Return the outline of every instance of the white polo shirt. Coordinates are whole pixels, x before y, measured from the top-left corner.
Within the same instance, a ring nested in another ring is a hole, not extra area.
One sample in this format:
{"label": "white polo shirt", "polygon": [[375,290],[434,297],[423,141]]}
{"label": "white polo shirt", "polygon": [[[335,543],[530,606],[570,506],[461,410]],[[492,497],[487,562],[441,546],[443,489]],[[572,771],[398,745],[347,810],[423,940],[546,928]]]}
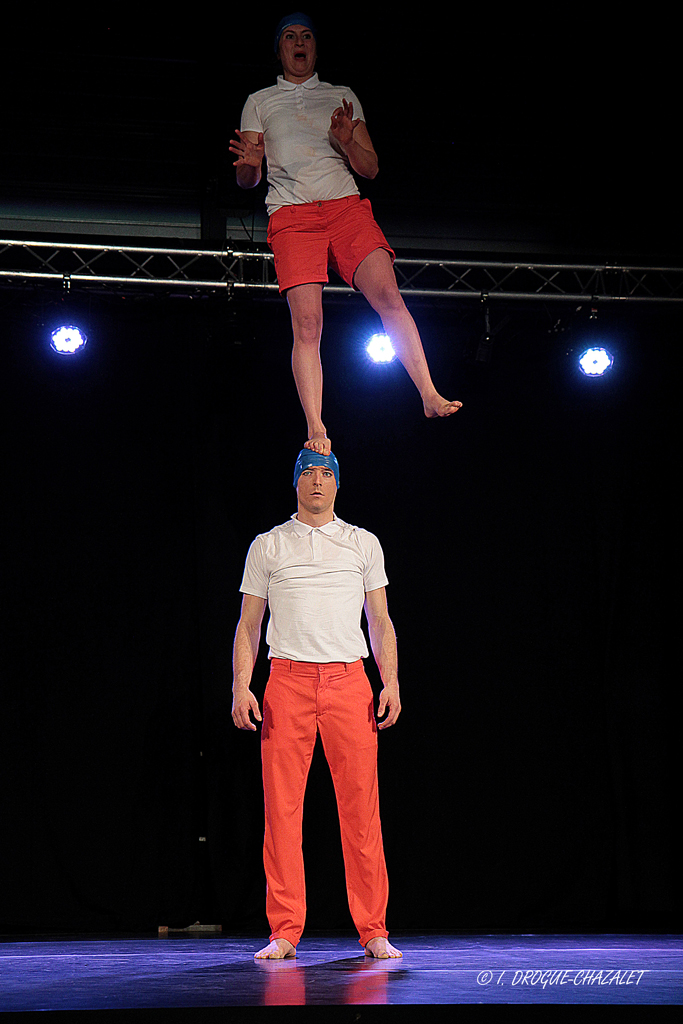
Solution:
{"label": "white polo shirt", "polygon": [[329,132],[332,113],[345,99],[353,104],[353,117],[364,120],[363,112],[357,97],[349,88],[322,82],[316,74],[300,85],[286,81],[282,76],[278,76],[276,85],[250,95],[243,108],[240,131],[263,132],[269,189],[265,200],[269,216],[280,207],[341,198],[360,194],[346,158]]}
{"label": "white polo shirt", "polygon": [[248,552],[241,588],[242,593],[268,600],[270,615],[266,635],[270,657],[314,663],[341,662],[349,663],[368,656],[368,649],[360,625],[365,593],[387,585],[382,549],[377,538],[370,532],[345,523],[335,515],[334,520],[320,527],[311,527],[299,521],[294,514],[289,521],[255,538]]}

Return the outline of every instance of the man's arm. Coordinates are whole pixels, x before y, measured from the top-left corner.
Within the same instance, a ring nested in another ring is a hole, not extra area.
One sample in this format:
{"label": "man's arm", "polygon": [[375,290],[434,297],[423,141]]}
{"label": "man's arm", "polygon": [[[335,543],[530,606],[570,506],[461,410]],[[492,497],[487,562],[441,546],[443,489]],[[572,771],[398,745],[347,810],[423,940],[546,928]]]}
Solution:
{"label": "man's arm", "polygon": [[331,118],[330,132],[347,157],[354,172],[363,177],[374,180],[378,172],[378,159],[370,138],[365,122],[359,119],[353,119],[353,104],[343,99],[343,106],[336,109]]}
{"label": "man's arm", "polygon": [[246,593],[243,597],[241,613],[235,636],[233,651],[233,702],[232,715],[234,723],[240,729],[255,731],[256,727],[249,714],[253,712],[255,719],[260,722],[262,718],[258,703],[250,688],[251,677],[256,659],[260,640],[261,628],[267,600]]}
{"label": "man's arm", "polygon": [[377,726],[380,730],[391,726],[396,722],[401,710],[399,691],[397,663],[397,647],[395,631],[389,616],[385,588],[383,587],[366,593],[365,608],[372,651],[378,666],[384,687],[380,694],[378,710],[378,719],[387,712],[387,718]]}
{"label": "man's arm", "polygon": [[263,157],[265,150],[263,133],[251,131],[242,132],[236,129],[237,140],[233,138],[229,144],[229,150],[239,158],[232,163],[236,168],[237,183],[239,187],[246,189],[254,187],[260,183]]}

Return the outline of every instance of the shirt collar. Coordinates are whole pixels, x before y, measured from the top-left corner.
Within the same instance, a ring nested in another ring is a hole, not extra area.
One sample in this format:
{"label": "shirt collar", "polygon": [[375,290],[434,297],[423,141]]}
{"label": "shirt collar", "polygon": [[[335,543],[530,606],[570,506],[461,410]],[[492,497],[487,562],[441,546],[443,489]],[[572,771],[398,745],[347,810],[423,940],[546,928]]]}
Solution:
{"label": "shirt collar", "polygon": [[[278,88],[288,91],[292,91],[299,87],[299,84],[287,81],[282,75],[277,77],[277,84]],[[301,84],[307,89],[315,89],[319,84],[319,78],[316,72],[312,77]]]}
{"label": "shirt collar", "polygon": [[291,516],[291,520],[296,524],[296,531],[301,537],[311,532],[315,529],[319,530],[324,533],[330,535],[334,534],[339,529],[346,525],[337,515],[333,513],[333,520],[319,527],[313,527],[298,520],[296,512]]}

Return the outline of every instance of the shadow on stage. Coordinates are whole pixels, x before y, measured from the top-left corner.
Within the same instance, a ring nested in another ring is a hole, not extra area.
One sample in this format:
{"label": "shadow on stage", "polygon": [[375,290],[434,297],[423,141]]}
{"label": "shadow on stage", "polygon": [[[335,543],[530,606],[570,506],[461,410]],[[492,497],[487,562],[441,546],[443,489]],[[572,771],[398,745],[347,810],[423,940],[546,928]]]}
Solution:
{"label": "shadow on stage", "polygon": [[311,1019],[359,1021],[413,1019],[444,1019],[454,1006],[604,1005],[609,1004],[674,1006],[683,1003],[683,935],[571,935],[429,934],[391,935],[404,954],[401,960],[376,961],[365,956],[353,936],[307,936],[300,944],[296,960],[254,961],[259,939],[221,934],[212,936],[72,937],[7,938],[0,943],[0,1011],[21,1014],[51,1011],[112,1020],[119,1016],[145,1018],[192,1011],[229,1020],[290,1019],[296,1014]]}

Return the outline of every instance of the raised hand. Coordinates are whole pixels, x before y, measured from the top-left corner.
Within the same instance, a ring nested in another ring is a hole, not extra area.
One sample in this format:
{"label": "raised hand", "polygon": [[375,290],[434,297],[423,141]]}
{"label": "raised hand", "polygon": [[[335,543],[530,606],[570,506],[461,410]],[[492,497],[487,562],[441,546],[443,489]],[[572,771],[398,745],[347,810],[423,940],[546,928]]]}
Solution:
{"label": "raised hand", "polygon": [[343,147],[349,143],[352,139],[355,128],[360,122],[361,118],[353,119],[353,104],[342,99],[342,107],[337,108],[333,113],[331,118],[330,131],[333,136],[339,143]]}
{"label": "raised hand", "polygon": [[232,165],[237,167],[246,166],[260,168],[264,155],[265,150],[263,133],[258,133],[257,141],[253,142],[248,136],[255,133],[244,133],[238,130],[234,130],[239,139],[231,139],[229,145],[229,150],[239,158]]}

